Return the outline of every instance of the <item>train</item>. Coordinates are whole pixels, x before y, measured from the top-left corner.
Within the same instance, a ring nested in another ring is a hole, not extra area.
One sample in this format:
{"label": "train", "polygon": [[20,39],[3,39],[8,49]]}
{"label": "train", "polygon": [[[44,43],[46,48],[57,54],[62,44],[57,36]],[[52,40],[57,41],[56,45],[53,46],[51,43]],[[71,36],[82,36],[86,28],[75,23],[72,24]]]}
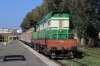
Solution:
{"label": "train", "polygon": [[19,37],[18,35],[18,39],[25,43],[29,45],[31,44],[32,34],[33,28],[28,29],[25,33],[24,31]]}
{"label": "train", "polygon": [[66,57],[73,58],[77,50],[77,41],[75,38],[74,40],[70,29],[70,14],[66,12],[51,12],[47,14],[43,19],[36,23],[38,24],[34,25],[36,27],[33,27],[28,30],[20,35],[19,40],[21,40],[21,41],[26,43],[31,46],[31,47],[39,52],[44,54],[52,58],[59,58]]}

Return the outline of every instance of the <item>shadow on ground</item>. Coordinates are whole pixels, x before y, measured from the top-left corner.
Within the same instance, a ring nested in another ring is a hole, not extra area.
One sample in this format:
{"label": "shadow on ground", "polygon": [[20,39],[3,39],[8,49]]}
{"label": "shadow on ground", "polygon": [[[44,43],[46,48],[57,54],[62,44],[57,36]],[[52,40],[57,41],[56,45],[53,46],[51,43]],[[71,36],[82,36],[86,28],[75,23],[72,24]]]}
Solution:
{"label": "shadow on ground", "polygon": [[77,51],[74,57],[74,58],[78,58],[81,59],[85,56],[82,55],[85,53],[78,51]]}
{"label": "shadow on ground", "polygon": [[0,49],[0,50],[4,50],[5,49]]}
{"label": "shadow on ground", "polygon": [[22,55],[6,55],[3,60],[4,62],[7,61],[26,61],[25,57]]}

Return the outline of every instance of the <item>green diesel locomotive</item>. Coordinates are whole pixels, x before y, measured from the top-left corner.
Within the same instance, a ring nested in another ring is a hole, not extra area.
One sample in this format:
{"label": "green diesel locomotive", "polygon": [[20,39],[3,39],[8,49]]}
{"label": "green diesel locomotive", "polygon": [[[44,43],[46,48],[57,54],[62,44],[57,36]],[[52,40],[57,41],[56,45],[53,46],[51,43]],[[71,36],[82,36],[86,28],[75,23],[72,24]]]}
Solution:
{"label": "green diesel locomotive", "polygon": [[52,57],[52,58],[59,57],[68,56],[73,57],[74,53],[74,51],[77,51],[77,41],[70,36],[72,36],[70,30],[70,18],[69,20],[70,15],[68,13],[64,12],[51,12],[45,16],[42,20],[35,25],[35,28],[33,28],[32,37],[32,42],[31,40],[32,44],[32,47],[40,52],[45,53],[43,54],[48,55]]}

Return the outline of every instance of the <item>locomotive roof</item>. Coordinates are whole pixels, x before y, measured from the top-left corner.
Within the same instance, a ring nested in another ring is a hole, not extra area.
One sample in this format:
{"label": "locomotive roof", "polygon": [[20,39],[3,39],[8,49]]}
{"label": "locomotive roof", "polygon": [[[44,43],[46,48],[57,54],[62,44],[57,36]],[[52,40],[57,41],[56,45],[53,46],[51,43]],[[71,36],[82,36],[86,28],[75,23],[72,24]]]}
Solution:
{"label": "locomotive roof", "polygon": [[42,20],[37,23],[39,25],[40,24],[51,17],[52,17],[53,12],[51,12],[47,14]]}
{"label": "locomotive roof", "polygon": [[60,13],[68,13],[66,12],[51,12],[47,14],[42,20],[38,22],[36,26],[40,25],[42,23],[46,20],[50,18],[55,14]]}

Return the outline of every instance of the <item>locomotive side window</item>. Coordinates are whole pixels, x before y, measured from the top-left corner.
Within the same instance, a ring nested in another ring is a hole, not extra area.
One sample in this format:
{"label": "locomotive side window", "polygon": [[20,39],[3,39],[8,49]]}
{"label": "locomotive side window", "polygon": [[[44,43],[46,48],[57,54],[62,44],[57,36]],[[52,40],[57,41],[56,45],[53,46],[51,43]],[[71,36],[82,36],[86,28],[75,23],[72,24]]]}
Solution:
{"label": "locomotive side window", "polygon": [[50,19],[48,22],[48,25],[50,25]]}
{"label": "locomotive side window", "polygon": [[44,25],[43,23],[43,27],[44,29]]}

